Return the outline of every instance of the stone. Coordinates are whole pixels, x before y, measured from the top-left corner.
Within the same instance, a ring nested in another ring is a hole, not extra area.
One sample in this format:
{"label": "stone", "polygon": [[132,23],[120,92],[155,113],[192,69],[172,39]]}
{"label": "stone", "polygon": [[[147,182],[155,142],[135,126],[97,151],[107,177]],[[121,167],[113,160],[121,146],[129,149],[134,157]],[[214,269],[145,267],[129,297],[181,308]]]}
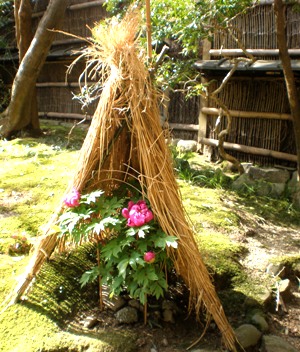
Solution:
{"label": "stone", "polygon": [[167,347],[169,344],[167,339],[165,338],[163,338],[161,342],[162,346]]}
{"label": "stone", "polygon": [[289,180],[287,184],[289,188],[291,191],[295,191],[299,186],[298,173],[296,170],[295,173],[294,171],[290,180]]}
{"label": "stone", "polygon": [[285,169],[267,168],[261,168],[252,166],[249,170],[249,175],[255,180],[260,180],[262,179],[267,182],[274,183],[284,183],[284,184],[290,179],[290,175],[289,171]]}
{"label": "stone", "polygon": [[250,178],[249,174],[245,173],[244,173],[235,180],[232,184],[233,191],[234,190],[238,190],[236,191],[243,190],[244,190],[248,188],[249,187],[254,187],[255,185],[255,181],[254,181]]}
{"label": "stone", "polygon": [[295,208],[299,210],[300,208],[300,188],[299,191],[292,193],[292,202]]}
{"label": "stone", "polygon": [[138,322],[138,312],[135,308],[128,306],[121,309],[117,312],[115,316],[119,323],[128,324],[130,324]]}
{"label": "stone", "polygon": [[165,322],[174,323],[175,323],[174,314],[172,310],[170,309],[165,309],[163,312],[163,319]]}
{"label": "stone", "polygon": [[93,316],[90,316],[86,317],[83,323],[83,327],[87,329],[92,329],[98,322],[98,321],[97,317]]}
{"label": "stone", "polygon": [[244,349],[255,346],[257,345],[262,335],[262,334],[254,325],[250,324],[244,324],[240,326],[235,330],[235,334],[239,342]]}
{"label": "stone", "polygon": [[115,312],[117,311],[126,305],[126,300],[120,296],[116,296],[110,297],[109,292],[109,288],[105,285],[103,285],[102,288],[102,292],[103,302],[105,306]]}
{"label": "stone", "polygon": [[256,183],[256,191],[257,195],[261,196],[265,196],[277,198],[281,196],[284,192],[286,187],[286,184],[284,183],[272,183],[268,181],[262,180],[257,180]]}
{"label": "stone", "polygon": [[171,310],[175,312],[177,312],[179,310],[175,302],[167,300],[164,300],[162,303],[162,310]]}
{"label": "stone", "polygon": [[[293,271],[297,277],[300,277],[300,261],[298,262],[293,265]],[[300,281],[299,283],[299,290],[300,288]]]}
{"label": "stone", "polygon": [[245,174],[246,173],[249,173],[250,168],[254,165],[251,163],[243,162],[245,163],[241,163],[241,164],[244,169]]}
{"label": "stone", "polygon": [[255,308],[260,308],[260,306],[266,306],[272,301],[273,297],[272,291],[266,287],[261,287],[261,288],[260,292],[256,294],[256,299],[249,297],[246,298],[244,304],[246,311],[251,311]]}
{"label": "stone", "polygon": [[292,295],[291,290],[291,283],[289,279],[284,279],[279,282],[279,292],[281,296],[282,296],[284,300],[286,300],[290,299]]}
{"label": "stone", "polygon": [[271,335],[264,335],[262,339],[262,347],[261,351],[264,352],[297,352],[297,349],[296,349],[290,344],[288,342],[277,336]]}
{"label": "stone", "polygon": [[226,160],[224,160],[221,165],[221,170],[222,168],[223,172],[226,172],[237,173],[238,171],[237,167],[231,162]]}
{"label": "stone", "polygon": [[181,152],[196,152],[198,147],[198,143],[196,141],[192,140],[180,140],[177,144],[177,149]]}
{"label": "stone", "polygon": [[251,318],[251,323],[257,327],[260,331],[264,333],[268,331],[269,330],[269,326],[267,322],[263,313],[261,312],[256,312]]}
{"label": "stone", "polygon": [[274,277],[278,276],[279,277],[283,277],[285,273],[284,272],[284,266],[282,265],[283,264],[269,263],[266,269],[266,273],[271,276]]}
{"label": "stone", "polygon": [[181,139],[175,138],[170,139],[172,140],[168,140],[168,142],[171,146],[176,147],[178,143],[180,140]]}
{"label": "stone", "polygon": [[139,301],[135,299],[131,299],[133,300],[129,300],[128,304],[129,306],[134,308],[138,310],[139,311],[143,312],[144,307],[143,306],[140,302],[141,301]]}

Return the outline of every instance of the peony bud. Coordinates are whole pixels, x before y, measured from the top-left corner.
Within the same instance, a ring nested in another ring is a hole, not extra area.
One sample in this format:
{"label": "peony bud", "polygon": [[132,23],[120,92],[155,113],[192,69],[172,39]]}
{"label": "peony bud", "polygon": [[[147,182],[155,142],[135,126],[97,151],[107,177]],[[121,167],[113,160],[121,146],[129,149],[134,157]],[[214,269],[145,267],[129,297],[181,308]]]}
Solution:
{"label": "peony bud", "polygon": [[150,251],[148,253],[147,251],[144,255],[144,261],[150,264],[151,262],[152,264],[155,260],[155,253]]}
{"label": "peony bud", "polygon": [[79,204],[80,197],[81,197],[79,192],[74,188],[73,188],[71,192],[64,198],[64,201],[65,205],[71,208],[73,207],[77,207]]}

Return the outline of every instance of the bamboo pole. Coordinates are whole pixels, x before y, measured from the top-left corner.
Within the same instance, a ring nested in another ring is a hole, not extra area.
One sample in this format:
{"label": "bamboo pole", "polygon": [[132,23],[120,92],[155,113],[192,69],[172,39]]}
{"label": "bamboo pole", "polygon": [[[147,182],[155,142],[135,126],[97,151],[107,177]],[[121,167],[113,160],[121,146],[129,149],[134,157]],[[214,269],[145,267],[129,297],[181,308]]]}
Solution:
{"label": "bamboo pole", "polygon": [[[45,82],[37,83],[36,86],[37,88],[41,88],[60,87],[70,88],[70,87],[74,88],[78,88],[80,86],[78,82],[78,81],[76,82]],[[89,85],[93,83],[92,82],[88,82]]]}
{"label": "bamboo pole", "polygon": [[189,131],[198,131],[199,129],[199,125],[197,124],[190,124],[174,123],[170,123],[168,124],[170,129],[178,130]]}
{"label": "bamboo pole", "polygon": [[[245,56],[245,52],[243,50],[239,49],[210,49],[209,53],[213,56]],[[246,49],[246,53],[251,54],[255,56],[278,56],[279,54],[279,50],[277,49]],[[300,49],[289,49],[288,52],[290,56],[299,56],[300,54]]]}
{"label": "bamboo pole", "polygon": [[[76,4],[68,6],[67,10],[73,11],[75,10],[79,10],[89,8],[102,6],[105,2],[105,0],[94,0],[96,1],[87,2],[79,4]],[[41,17],[44,15],[45,11],[41,11],[34,13],[32,16],[32,18],[36,18]]]}
{"label": "bamboo pole", "polygon": [[[229,110],[232,117],[248,118],[267,119],[268,119],[288,120],[292,121],[292,116],[289,114],[281,113],[263,112],[247,111]],[[204,107],[201,109],[203,113],[205,113],[209,115],[213,115],[218,116],[219,114],[219,108]]]}
{"label": "bamboo pole", "polygon": [[[74,44],[77,44],[86,43],[85,40],[84,40],[80,38],[72,38],[74,39],[70,39],[58,40],[54,41],[52,45],[54,46],[57,45]],[[66,34],[65,34],[66,36],[68,35]]]}
{"label": "bamboo pole", "polygon": [[[244,153],[258,155],[272,157],[278,159],[286,160],[288,161],[297,162],[297,156],[292,154],[285,153],[272,150],[242,145],[226,142],[224,142],[224,148],[227,149],[242,152]],[[218,147],[219,143],[219,141],[215,139],[206,138],[202,138],[199,142],[208,145]]]}
{"label": "bamboo pole", "polygon": [[52,112],[39,112],[38,114],[40,118],[61,118],[79,120],[79,119],[81,120],[85,118],[89,121],[90,119],[91,121],[92,117],[91,115],[87,115],[87,116],[83,114],[71,113]]}
{"label": "bamboo pole", "polygon": [[147,51],[148,57],[151,61],[152,57],[152,46],[151,29],[151,15],[150,4],[150,0],[146,0],[146,19],[147,37]]}

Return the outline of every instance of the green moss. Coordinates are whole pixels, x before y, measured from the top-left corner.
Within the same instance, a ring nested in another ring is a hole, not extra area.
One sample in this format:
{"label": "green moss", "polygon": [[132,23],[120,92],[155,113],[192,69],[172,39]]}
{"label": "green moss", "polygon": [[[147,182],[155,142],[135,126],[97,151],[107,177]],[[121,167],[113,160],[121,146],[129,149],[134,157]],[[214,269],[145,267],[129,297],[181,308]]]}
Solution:
{"label": "green moss", "polygon": [[[0,201],[2,213],[6,215],[0,217],[0,232],[3,237],[19,233],[25,231],[30,236],[37,236],[40,226],[47,222],[59,202],[64,191],[73,173],[73,170],[77,163],[78,153],[85,132],[81,129],[76,129],[74,133],[74,138],[71,139],[70,148],[66,149],[67,140],[66,135],[71,126],[55,126],[47,125],[47,135],[41,139],[37,140],[31,138],[23,139],[16,139],[12,141],[0,141],[0,147],[1,153],[0,160],[1,164],[0,175]],[[2,203],[1,199],[6,199]]]}
{"label": "green moss", "polygon": [[[96,285],[91,285],[82,290],[78,281],[82,273],[94,264],[95,259],[85,247],[67,256],[58,256],[44,264],[36,282],[26,300],[19,304],[11,307],[0,315],[0,350],[9,352],[22,351],[26,352],[47,351],[130,351],[135,349],[134,341],[136,337],[125,330],[112,329],[97,332],[97,336],[92,334],[71,330],[67,322],[78,312],[98,305],[98,297]],[[184,205],[195,229],[197,243],[206,265],[212,275],[219,294],[228,312],[250,296],[254,297],[261,294],[262,282],[253,282],[245,273],[238,260],[244,255],[244,247],[231,241],[229,234],[241,231],[238,209],[276,223],[300,225],[300,213],[293,209],[287,199],[272,200],[266,197],[257,197],[250,194],[239,195],[219,187],[230,181],[220,173],[216,173],[214,168],[194,153],[189,160],[191,165],[199,174],[190,173],[190,182],[179,181]],[[86,130],[76,129],[69,142],[67,136],[71,126],[57,125],[53,126],[48,121],[44,126],[46,134],[42,139],[19,139],[9,142],[0,140],[0,253],[5,253],[9,244],[13,242],[11,235],[26,235],[32,242],[40,231],[40,227],[46,223],[56,208],[77,164],[78,152]],[[28,256],[14,258],[0,254],[0,298],[3,303],[8,294],[15,286],[20,274],[22,274],[29,260]],[[286,266],[298,263],[299,257],[280,258]],[[194,175],[204,177],[205,184],[195,182]]]}
{"label": "green moss", "polygon": [[[85,245],[66,255],[59,255],[44,264],[30,292],[22,303],[10,307],[0,315],[0,350],[10,352],[22,350],[26,352],[41,351],[77,351],[82,350],[110,352],[125,351],[134,351],[136,335],[124,329],[120,330],[112,328],[108,330],[99,330],[96,335],[91,332],[74,331],[69,327],[68,322],[78,311],[96,307],[98,298],[97,285],[90,285],[84,289],[80,288],[79,279],[84,271],[95,264],[95,259],[93,255],[95,248],[91,245]],[[1,284],[5,282],[5,287],[10,288],[14,286],[14,281],[28,258],[24,258],[16,262],[10,257],[4,259],[1,268]],[[5,292],[1,292],[2,298],[8,294],[7,288]]]}
{"label": "green moss", "polygon": [[239,217],[230,208],[226,207],[221,199],[226,198],[226,190],[203,188],[191,185],[189,185],[183,181],[179,181],[180,189],[183,200],[183,204],[187,213],[196,229],[197,232],[206,227],[217,229],[220,231],[227,232],[239,228]]}
{"label": "green moss", "polygon": [[295,270],[298,270],[299,272],[300,258],[300,254],[298,255],[288,255],[276,257],[272,258],[271,262],[275,264],[281,264],[284,268],[285,266],[285,271],[290,272],[295,272]]}
{"label": "green moss", "polygon": [[87,334],[79,334],[75,332],[62,330],[47,316],[26,306],[20,305],[11,306],[11,307],[1,314],[0,319],[1,330],[0,337],[0,350],[7,352],[24,351],[22,352],[51,351],[63,351],[74,352],[87,350],[91,352],[129,352],[135,350],[135,336],[127,331],[118,330],[114,329],[98,331],[97,335]]}

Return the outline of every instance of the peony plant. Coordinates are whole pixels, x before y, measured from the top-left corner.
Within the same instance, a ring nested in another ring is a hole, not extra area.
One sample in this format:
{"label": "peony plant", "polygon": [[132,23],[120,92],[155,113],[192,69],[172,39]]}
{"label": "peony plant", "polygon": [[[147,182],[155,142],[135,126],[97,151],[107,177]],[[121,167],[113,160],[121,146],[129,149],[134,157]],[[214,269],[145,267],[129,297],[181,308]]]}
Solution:
{"label": "peony plant", "polygon": [[167,247],[177,248],[177,237],[169,236],[164,233],[155,219],[153,213],[145,200],[129,200],[127,206],[123,206],[127,199],[115,197],[105,197],[103,191],[97,191],[82,196],[75,188],[64,198],[65,208],[59,219],[59,225],[61,229],[61,235],[72,240],[78,244],[85,240],[96,240],[99,262],[97,266],[84,273],[80,281],[84,285],[98,278],[109,287],[111,295],[118,295],[125,290],[131,297],[139,300],[144,304],[149,296],[154,296],[158,299],[163,296],[168,287],[165,273],[173,265],[167,254]]}

